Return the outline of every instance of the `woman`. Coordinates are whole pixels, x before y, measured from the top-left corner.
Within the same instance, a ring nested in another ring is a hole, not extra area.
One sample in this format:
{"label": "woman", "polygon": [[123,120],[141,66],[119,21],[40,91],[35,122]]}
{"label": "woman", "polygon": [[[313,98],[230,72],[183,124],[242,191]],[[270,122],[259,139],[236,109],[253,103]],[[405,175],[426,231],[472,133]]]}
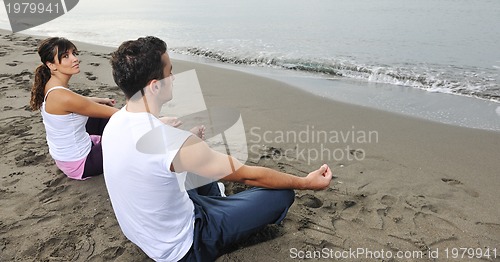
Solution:
{"label": "woman", "polygon": [[49,152],[56,163],[57,167],[72,179],[83,180],[103,173],[102,158],[102,150],[100,142],[100,137],[109,117],[119,110],[113,107],[115,103],[114,99],[85,97],[75,93],[68,88],[68,84],[71,77],[80,72],[76,46],[66,38],[54,37],[43,40],[40,44],[38,50],[42,64],[36,69],[34,84],[31,93],[30,105],[33,110],[41,110]]}

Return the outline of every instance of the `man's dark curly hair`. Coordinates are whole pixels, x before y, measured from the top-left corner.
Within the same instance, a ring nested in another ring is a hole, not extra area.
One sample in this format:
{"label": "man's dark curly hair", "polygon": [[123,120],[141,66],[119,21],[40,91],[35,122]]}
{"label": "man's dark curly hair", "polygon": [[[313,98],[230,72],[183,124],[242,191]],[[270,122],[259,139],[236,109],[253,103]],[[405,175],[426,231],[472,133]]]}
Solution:
{"label": "man's dark curly hair", "polygon": [[148,82],[154,79],[160,80],[164,78],[163,69],[165,65],[162,63],[161,57],[166,51],[167,47],[166,43],[162,40],[156,37],[148,36],[122,43],[116,51],[112,53],[111,63],[113,71],[113,77],[115,82],[124,93],[127,98],[129,99],[146,86]]}

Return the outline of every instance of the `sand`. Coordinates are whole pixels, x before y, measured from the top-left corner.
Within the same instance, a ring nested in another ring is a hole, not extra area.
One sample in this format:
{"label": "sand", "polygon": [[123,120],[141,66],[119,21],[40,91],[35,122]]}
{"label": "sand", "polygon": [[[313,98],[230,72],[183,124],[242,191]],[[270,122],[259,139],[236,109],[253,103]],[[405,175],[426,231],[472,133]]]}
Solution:
{"label": "sand", "polygon": [[[348,261],[452,261],[452,248],[480,248],[484,252],[489,248],[491,257],[495,247],[500,254],[500,192],[500,133],[456,127],[332,101],[306,93],[284,83],[240,72],[192,62],[173,61],[175,74],[195,68],[208,106],[225,106],[238,109],[242,114],[249,146],[248,164],[265,166],[303,177],[324,162],[331,166],[335,176],[330,188],[324,191],[296,191],[296,200],[282,226],[268,226],[260,233],[241,243],[236,243],[231,252],[220,257],[217,261],[287,261],[316,255],[328,260],[340,255],[348,256]],[[48,152],[40,113],[29,110],[29,95],[35,67],[40,63],[36,53],[37,37],[0,31],[0,149],[2,156],[0,163],[0,261],[149,261],[144,253],[124,237],[116,221],[102,176],[85,181],[67,179],[55,166]],[[116,98],[120,107],[124,102],[123,96],[112,80],[108,59],[111,48],[79,43],[82,72],[70,80],[71,88],[84,95]],[[413,259],[381,258],[381,250],[386,255],[400,251],[419,251],[425,257],[416,259],[419,253],[405,253]],[[351,250],[380,252],[369,256],[360,254],[353,258]],[[241,190],[242,186],[227,184],[229,194]],[[500,262],[500,258],[483,258]],[[298,135],[294,140],[291,131]]]}

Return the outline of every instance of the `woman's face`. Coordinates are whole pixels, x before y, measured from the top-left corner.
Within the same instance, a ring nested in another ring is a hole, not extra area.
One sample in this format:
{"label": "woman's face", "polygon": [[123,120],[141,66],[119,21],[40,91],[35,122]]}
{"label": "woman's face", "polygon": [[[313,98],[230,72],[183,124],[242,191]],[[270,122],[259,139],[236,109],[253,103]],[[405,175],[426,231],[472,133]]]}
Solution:
{"label": "woman's face", "polygon": [[[60,61],[59,61],[57,53],[54,59],[55,62],[54,65],[57,71],[64,74],[71,75],[76,74],[80,72],[79,64],[80,62],[77,56],[78,55],[75,49],[74,48],[70,48],[66,52],[62,54]],[[51,69],[53,70],[52,66]]]}

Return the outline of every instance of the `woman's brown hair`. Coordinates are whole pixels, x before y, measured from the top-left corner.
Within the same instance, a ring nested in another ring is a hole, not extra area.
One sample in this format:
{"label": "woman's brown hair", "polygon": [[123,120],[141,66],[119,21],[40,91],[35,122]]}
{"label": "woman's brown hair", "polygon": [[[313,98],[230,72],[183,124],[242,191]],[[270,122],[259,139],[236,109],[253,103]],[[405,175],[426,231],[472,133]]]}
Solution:
{"label": "woman's brown hair", "polygon": [[51,72],[46,62],[55,63],[56,54],[59,62],[61,58],[68,50],[73,49],[77,51],[76,46],[70,41],[64,38],[58,37],[53,37],[44,40],[39,44],[38,51],[42,64],[37,67],[35,71],[35,78],[33,86],[31,92],[31,98],[30,105],[32,110],[39,110],[43,102],[44,98],[44,92],[45,86],[51,77]]}

